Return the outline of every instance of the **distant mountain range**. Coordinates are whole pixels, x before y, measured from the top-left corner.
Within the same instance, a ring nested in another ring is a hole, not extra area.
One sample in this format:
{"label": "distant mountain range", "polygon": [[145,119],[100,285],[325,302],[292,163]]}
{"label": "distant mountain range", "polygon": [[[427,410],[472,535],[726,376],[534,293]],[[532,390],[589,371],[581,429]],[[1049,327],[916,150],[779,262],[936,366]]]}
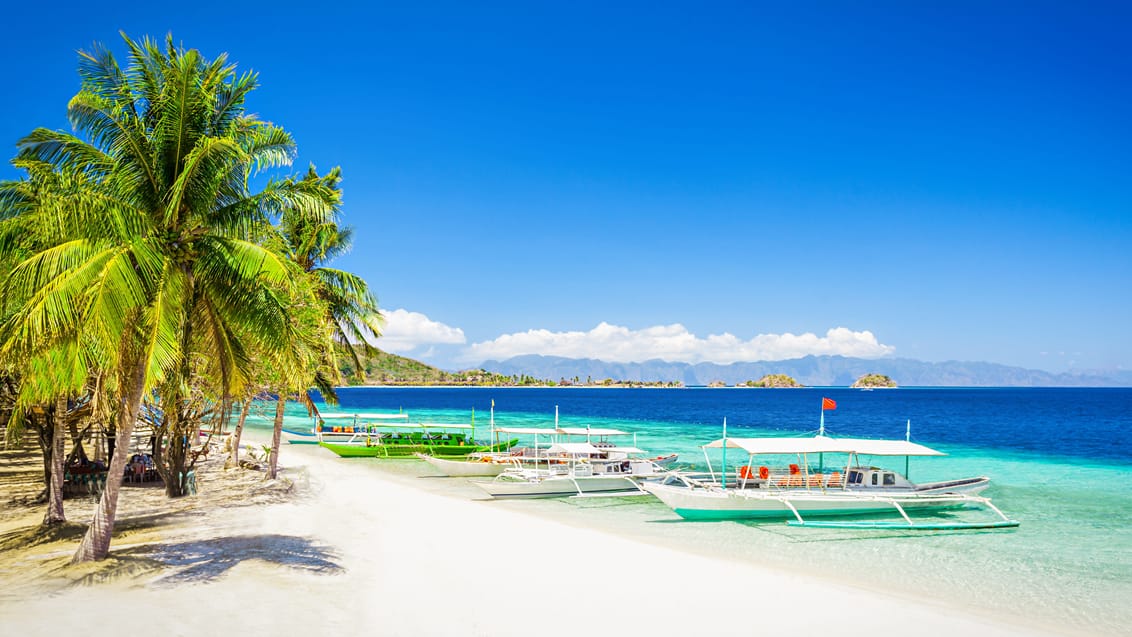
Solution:
{"label": "distant mountain range", "polygon": [[767,374],[787,374],[806,386],[849,386],[862,374],[877,373],[889,376],[902,386],[1069,387],[1132,387],[1132,371],[1088,371],[1058,374],[991,363],[950,361],[937,363],[908,359],[865,359],[836,356],[810,356],[789,360],[735,363],[727,365],[708,363],[694,364],[653,360],[636,363],[619,363],[596,360],[534,355],[524,355],[501,361],[486,361],[481,366],[483,370],[505,375],[525,374],[538,378],[554,380],[577,378],[581,381],[606,379],[649,382],[664,381],[679,381],[691,386],[721,381],[729,385],[758,379]]}

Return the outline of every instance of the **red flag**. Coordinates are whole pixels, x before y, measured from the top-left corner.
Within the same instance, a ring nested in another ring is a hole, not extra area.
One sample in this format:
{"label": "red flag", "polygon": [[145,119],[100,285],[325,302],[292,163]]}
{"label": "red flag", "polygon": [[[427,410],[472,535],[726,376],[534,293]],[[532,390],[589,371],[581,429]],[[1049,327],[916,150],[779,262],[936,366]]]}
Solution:
{"label": "red flag", "polygon": [[822,410],[836,410],[836,402],[831,399],[822,397]]}

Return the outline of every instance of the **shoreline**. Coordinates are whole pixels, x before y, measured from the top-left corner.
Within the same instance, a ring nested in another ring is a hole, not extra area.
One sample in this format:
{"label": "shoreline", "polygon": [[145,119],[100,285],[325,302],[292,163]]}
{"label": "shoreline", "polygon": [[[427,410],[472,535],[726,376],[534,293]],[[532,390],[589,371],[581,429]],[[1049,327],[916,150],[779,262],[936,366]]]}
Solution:
{"label": "shoreline", "polygon": [[[1034,635],[1042,630],[927,600],[861,588],[799,572],[722,559],[550,519],[504,503],[435,491],[367,465],[331,457],[320,449],[284,445],[283,464],[297,491],[247,506],[237,501],[202,507],[185,498],[186,510],[170,515],[151,533],[115,538],[111,555],[149,566],[106,583],[62,586],[46,596],[25,584],[0,596],[5,625],[35,635],[89,627],[89,619],[121,603],[129,603],[131,620],[144,620],[147,630],[185,634],[243,627],[292,634],[300,627],[327,627],[343,634],[468,635],[572,634],[596,623],[611,630],[644,628],[701,634],[707,630],[772,630],[869,635],[914,627],[918,634]],[[134,489],[124,493],[124,523],[140,512]],[[4,581],[15,583],[10,565],[0,573]],[[258,444],[255,433],[243,442]],[[75,507],[67,517],[79,520]],[[818,599],[822,613],[812,612]]]}

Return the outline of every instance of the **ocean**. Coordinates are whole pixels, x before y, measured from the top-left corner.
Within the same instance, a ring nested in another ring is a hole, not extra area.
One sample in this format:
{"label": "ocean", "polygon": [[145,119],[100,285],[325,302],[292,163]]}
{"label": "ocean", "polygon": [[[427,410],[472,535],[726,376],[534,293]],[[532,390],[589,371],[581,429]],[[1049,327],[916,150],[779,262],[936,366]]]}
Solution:
{"label": "ocean", "polygon": [[[907,388],[865,391],[842,388],[771,389],[473,388],[365,388],[341,388],[341,406],[325,409],[352,413],[408,411],[413,421],[470,422],[473,411],[478,435],[485,438],[494,400],[494,421],[500,426],[546,426],[553,423],[556,407],[562,425],[608,427],[637,432],[636,445],[653,453],[679,452],[682,466],[705,467],[701,444],[719,438],[726,417],[729,437],[816,432],[824,396],[835,400],[838,408],[824,413],[827,434],[848,437],[903,438],[910,420],[912,440],[948,453],[945,457],[911,459],[910,474],[915,482],[986,474],[992,482],[985,494],[1021,527],[1012,530],[931,532],[801,529],[778,522],[685,522],[652,497],[499,502],[494,504],[726,559],[748,560],[891,593],[935,600],[939,603],[1075,634],[1132,634],[1132,488],[1132,389],[1090,388]],[[420,479],[429,474],[423,462],[355,460],[423,487],[475,498],[484,494],[460,479]],[[288,420],[297,426],[311,422],[297,403],[288,407]],[[252,418],[250,427],[269,427],[270,409]],[[693,582],[696,574],[666,574],[665,581]],[[745,584],[757,595],[758,582]],[[902,459],[891,468],[904,470]]]}

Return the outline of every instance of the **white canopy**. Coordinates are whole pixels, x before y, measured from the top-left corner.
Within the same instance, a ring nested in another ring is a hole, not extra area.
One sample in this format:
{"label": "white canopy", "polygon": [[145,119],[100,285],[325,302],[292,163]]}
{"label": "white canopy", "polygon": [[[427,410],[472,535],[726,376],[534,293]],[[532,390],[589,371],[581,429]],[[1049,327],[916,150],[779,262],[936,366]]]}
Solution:
{"label": "white canopy", "polygon": [[629,454],[642,454],[646,453],[645,451],[636,447],[626,447],[619,446],[615,447],[603,447],[599,448],[599,451],[606,452],[615,452]]}
{"label": "white canopy", "polygon": [[[895,456],[940,456],[945,454],[922,445],[901,440],[880,440],[841,438],[835,439],[820,435],[809,438],[726,438],[727,448],[739,448],[750,454],[852,453],[860,455]],[[724,439],[720,439],[707,444],[703,448],[723,448]]]}
{"label": "white canopy", "polygon": [[630,435],[628,432],[612,429],[591,428],[577,427],[559,427],[558,432],[563,434],[574,435],[606,436],[613,435]]}
{"label": "white canopy", "polygon": [[359,414],[337,413],[322,413],[319,417],[323,419],[358,419],[369,420],[373,419],[396,420],[406,420],[410,417],[407,413],[389,414]]}
{"label": "white canopy", "polygon": [[556,429],[542,428],[506,427],[499,427],[495,427],[495,431],[503,433],[525,435],[540,435],[553,436],[558,433]]}
{"label": "white canopy", "polygon": [[600,454],[605,450],[595,447],[588,443],[558,443],[551,446],[547,449],[547,453],[591,454]]}
{"label": "white canopy", "polygon": [[420,423],[420,427],[428,429],[471,429],[474,427],[470,424],[462,423]]}

